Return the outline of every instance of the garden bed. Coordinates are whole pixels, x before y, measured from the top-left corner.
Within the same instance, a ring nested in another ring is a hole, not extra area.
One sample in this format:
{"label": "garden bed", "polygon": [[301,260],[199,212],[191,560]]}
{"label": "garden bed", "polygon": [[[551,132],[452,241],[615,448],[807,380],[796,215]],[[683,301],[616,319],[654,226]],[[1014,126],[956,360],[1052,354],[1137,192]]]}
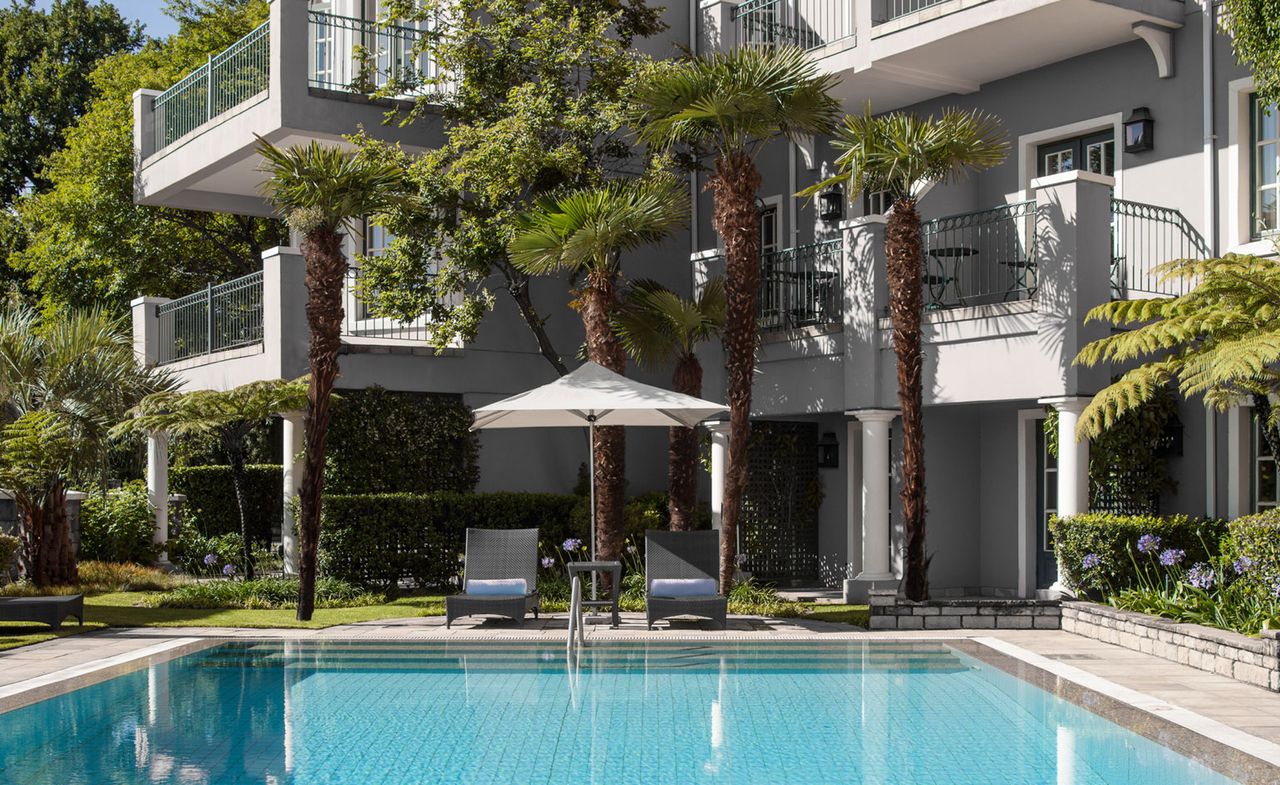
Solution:
{"label": "garden bed", "polygon": [[1249,684],[1280,692],[1280,632],[1266,629],[1256,638],[1225,630],[1187,623],[1084,601],[1067,601],[1062,604],[1062,630],[1221,675]]}

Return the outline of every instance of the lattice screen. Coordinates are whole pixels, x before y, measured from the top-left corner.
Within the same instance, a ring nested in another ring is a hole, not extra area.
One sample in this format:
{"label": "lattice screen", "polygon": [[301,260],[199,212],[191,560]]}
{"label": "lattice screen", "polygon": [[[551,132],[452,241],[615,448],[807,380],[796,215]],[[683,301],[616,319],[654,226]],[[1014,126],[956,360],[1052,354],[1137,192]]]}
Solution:
{"label": "lattice screen", "polygon": [[819,430],[817,423],[770,421],[757,421],[753,423],[749,454],[749,477],[744,499],[743,522],[738,551],[747,555],[745,569],[761,580],[786,584],[814,584],[818,576],[818,510],[823,494],[817,466],[817,445]]}

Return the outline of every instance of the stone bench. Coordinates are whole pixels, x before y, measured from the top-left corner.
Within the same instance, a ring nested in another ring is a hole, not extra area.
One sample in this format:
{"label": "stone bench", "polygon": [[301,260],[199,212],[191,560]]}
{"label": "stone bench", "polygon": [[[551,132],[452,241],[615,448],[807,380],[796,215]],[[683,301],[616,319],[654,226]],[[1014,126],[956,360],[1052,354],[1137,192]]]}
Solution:
{"label": "stone bench", "polygon": [[63,620],[73,615],[81,626],[84,622],[84,611],[83,594],[63,596],[10,598],[0,598],[0,621],[28,621],[48,624],[55,630],[59,629]]}

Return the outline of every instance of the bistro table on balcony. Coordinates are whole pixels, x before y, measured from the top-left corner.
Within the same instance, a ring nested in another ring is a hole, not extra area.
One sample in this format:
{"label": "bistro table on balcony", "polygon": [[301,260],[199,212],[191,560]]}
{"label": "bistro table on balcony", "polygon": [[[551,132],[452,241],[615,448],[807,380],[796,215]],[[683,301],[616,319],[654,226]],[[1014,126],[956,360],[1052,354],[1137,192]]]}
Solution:
{"label": "bistro table on balcony", "polygon": [[808,270],[782,271],[781,276],[783,280],[791,284],[793,294],[788,314],[789,326],[798,327],[834,322],[832,298],[837,273],[829,270],[810,269]]}
{"label": "bistro table on balcony", "polygon": [[[936,264],[936,274],[926,270],[926,282],[930,287],[934,307],[943,307],[953,304],[964,304],[965,296],[961,283],[960,270],[961,262],[977,254],[977,249],[966,246],[953,246],[929,250],[928,255]],[[950,284],[954,297],[954,303],[946,301],[946,290]]]}

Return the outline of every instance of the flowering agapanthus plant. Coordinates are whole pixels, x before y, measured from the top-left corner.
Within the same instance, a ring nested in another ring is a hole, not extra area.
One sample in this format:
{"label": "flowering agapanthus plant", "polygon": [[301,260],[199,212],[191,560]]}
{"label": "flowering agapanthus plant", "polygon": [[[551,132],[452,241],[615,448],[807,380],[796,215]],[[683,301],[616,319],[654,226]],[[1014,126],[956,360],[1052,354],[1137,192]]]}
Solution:
{"label": "flowering agapanthus plant", "polygon": [[214,566],[218,561],[218,557],[215,553],[210,553],[205,555],[203,559],[203,563],[207,566]]}
{"label": "flowering agapanthus plant", "polygon": [[1247,556],[1240,556],[1232,562],[1233,569],[1236,575],[1243,575],[1251,571],[1254,565],[1254,560]]}
{"label": "flowering agapanthus plant", "polygon": [[1160,548],[1161,538],[1156,535],[1148,533],[1143,535],[1138,539],[1137,548],[1140,553],[1149,554],[1156,552]]}
{"label": "flowering agapanthus plant", "polygon": [[567,538],[562,544],[563,550],[572,552],[582,547],[582,540],[577,538]]}
{"label": "flowering agapanthus plant", "polygon": [[237,571],[236,565],[232,564],[228,564],[224,566],[222,571],[224,575],[229,578],[235,575]]}
{"label": "flowering agapanthus plant", "polygon": [[554,557],[546,556],[541,559],[541,566],[547,569],[551,568],[555,563]]}
{"label": "flowering agapanthus plant", "polygon": [[1192,586],[1198,589],[1205,590],[1212,588],[1215,582],[1215,575],[1214,570],[1207,564],[1202,562],[1194,565],[1187,573],[1186,578],[1188,583]]}
{"label": "flowering agapanthus plant", "polygon": [[1082,560],[1081,564],[1082,568],[1086,570],[1093,569],[1101,565],[1102,561],[1101,557],[1095,553],[1088,553]]}
{"label": "flowering agapanthus plant", "polygon": [[1167,567],[1171,567],[1182,562],[1186,554],[1185,550],[1181,549],[1167,549],[1160,553],[1159,559],[1160,564]]}

